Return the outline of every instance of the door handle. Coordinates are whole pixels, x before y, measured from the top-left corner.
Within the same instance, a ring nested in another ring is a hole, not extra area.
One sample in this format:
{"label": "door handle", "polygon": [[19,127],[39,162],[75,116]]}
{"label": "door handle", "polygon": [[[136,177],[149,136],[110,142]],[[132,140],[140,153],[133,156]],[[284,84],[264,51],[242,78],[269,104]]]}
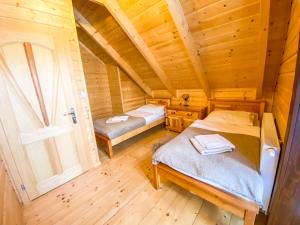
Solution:
{"label": "door handle", "polygon": [[77,119],[76,112],[74,107],[70,107],[70,111],[69,112],[64,114],[64,116],[70,115],[72,117],[72,121],[74,125],[75,124],[77,123]]}

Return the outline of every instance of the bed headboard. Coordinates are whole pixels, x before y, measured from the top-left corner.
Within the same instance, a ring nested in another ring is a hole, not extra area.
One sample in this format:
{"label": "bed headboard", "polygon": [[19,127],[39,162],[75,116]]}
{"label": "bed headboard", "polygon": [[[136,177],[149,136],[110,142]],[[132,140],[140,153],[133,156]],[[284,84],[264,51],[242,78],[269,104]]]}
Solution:
{"label": "bed headboard", "polygon": [[146,104],[153,104],[162,105],[169,106],[170,104],[170,99],[166,98],[147,98],[146,100]]}
{"label": "bed headboard", "polygon": [[215,110],[227,110],[240,111],[253,112],[258,114],[258,119],[261,121],[264,112],[265,102],[264,100],[210,100],[209,103],[208,109],[208,113],[209,113]]}

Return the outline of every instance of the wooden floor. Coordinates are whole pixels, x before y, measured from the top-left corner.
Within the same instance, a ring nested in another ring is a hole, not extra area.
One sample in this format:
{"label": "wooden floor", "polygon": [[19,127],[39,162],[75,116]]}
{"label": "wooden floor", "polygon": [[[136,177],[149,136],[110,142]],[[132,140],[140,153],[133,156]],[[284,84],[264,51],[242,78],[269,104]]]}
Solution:
{"label": "wooden floor", "polygon": [[[37,199],[31,205],[26,206],[24,214],[26,224],[34,225],[35,224],[44,225],[49,224],[72,225],[83,224],[87,225],[94,224],[124,224],[133,225],[137,224],[146,225],[150,224],[203,225],[242,225],[243,221],[227,212],[199,198],[177,186],[165,181],[162,188],[158,191],[154,189],[151,183],[152,178],[151,167],[151,158],[153,146],[175,136],[177,134],[166,131],[163,127],[158,127],[118,145],[114,147],[115,154],[113,159],[109,160],[101,153],[102,164],[101,166],[80,176],[72,181]],[[264,224],[264,218],[259,216],[255,225],[260,225]]]}

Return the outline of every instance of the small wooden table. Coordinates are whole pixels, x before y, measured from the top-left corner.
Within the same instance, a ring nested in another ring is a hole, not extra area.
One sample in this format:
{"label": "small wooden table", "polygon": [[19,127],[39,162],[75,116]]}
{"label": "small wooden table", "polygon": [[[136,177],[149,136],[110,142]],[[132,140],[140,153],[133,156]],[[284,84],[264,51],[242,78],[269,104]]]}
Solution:
{"label": "small wooden table", "polygon": [[173,131],[177,132],[181,132],[197,119],[203,119],[206,117],[207,111],[207,107],[205,106],[187,106],[175,105],[171,105],[166,107],[166,128]]}

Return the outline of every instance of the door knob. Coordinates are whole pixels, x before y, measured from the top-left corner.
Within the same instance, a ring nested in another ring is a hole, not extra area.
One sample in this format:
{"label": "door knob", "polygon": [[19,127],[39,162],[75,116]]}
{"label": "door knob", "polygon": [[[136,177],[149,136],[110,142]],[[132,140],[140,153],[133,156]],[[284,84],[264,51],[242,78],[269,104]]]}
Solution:
{"label": "door knob", "polygon": [[72,121],[74,125],[75,124],[77,123],[77,119],[76,112],[74,107],[70,107],[70,111],[69,112],[64,114],[64,116],[70,115],[72,117]]}

